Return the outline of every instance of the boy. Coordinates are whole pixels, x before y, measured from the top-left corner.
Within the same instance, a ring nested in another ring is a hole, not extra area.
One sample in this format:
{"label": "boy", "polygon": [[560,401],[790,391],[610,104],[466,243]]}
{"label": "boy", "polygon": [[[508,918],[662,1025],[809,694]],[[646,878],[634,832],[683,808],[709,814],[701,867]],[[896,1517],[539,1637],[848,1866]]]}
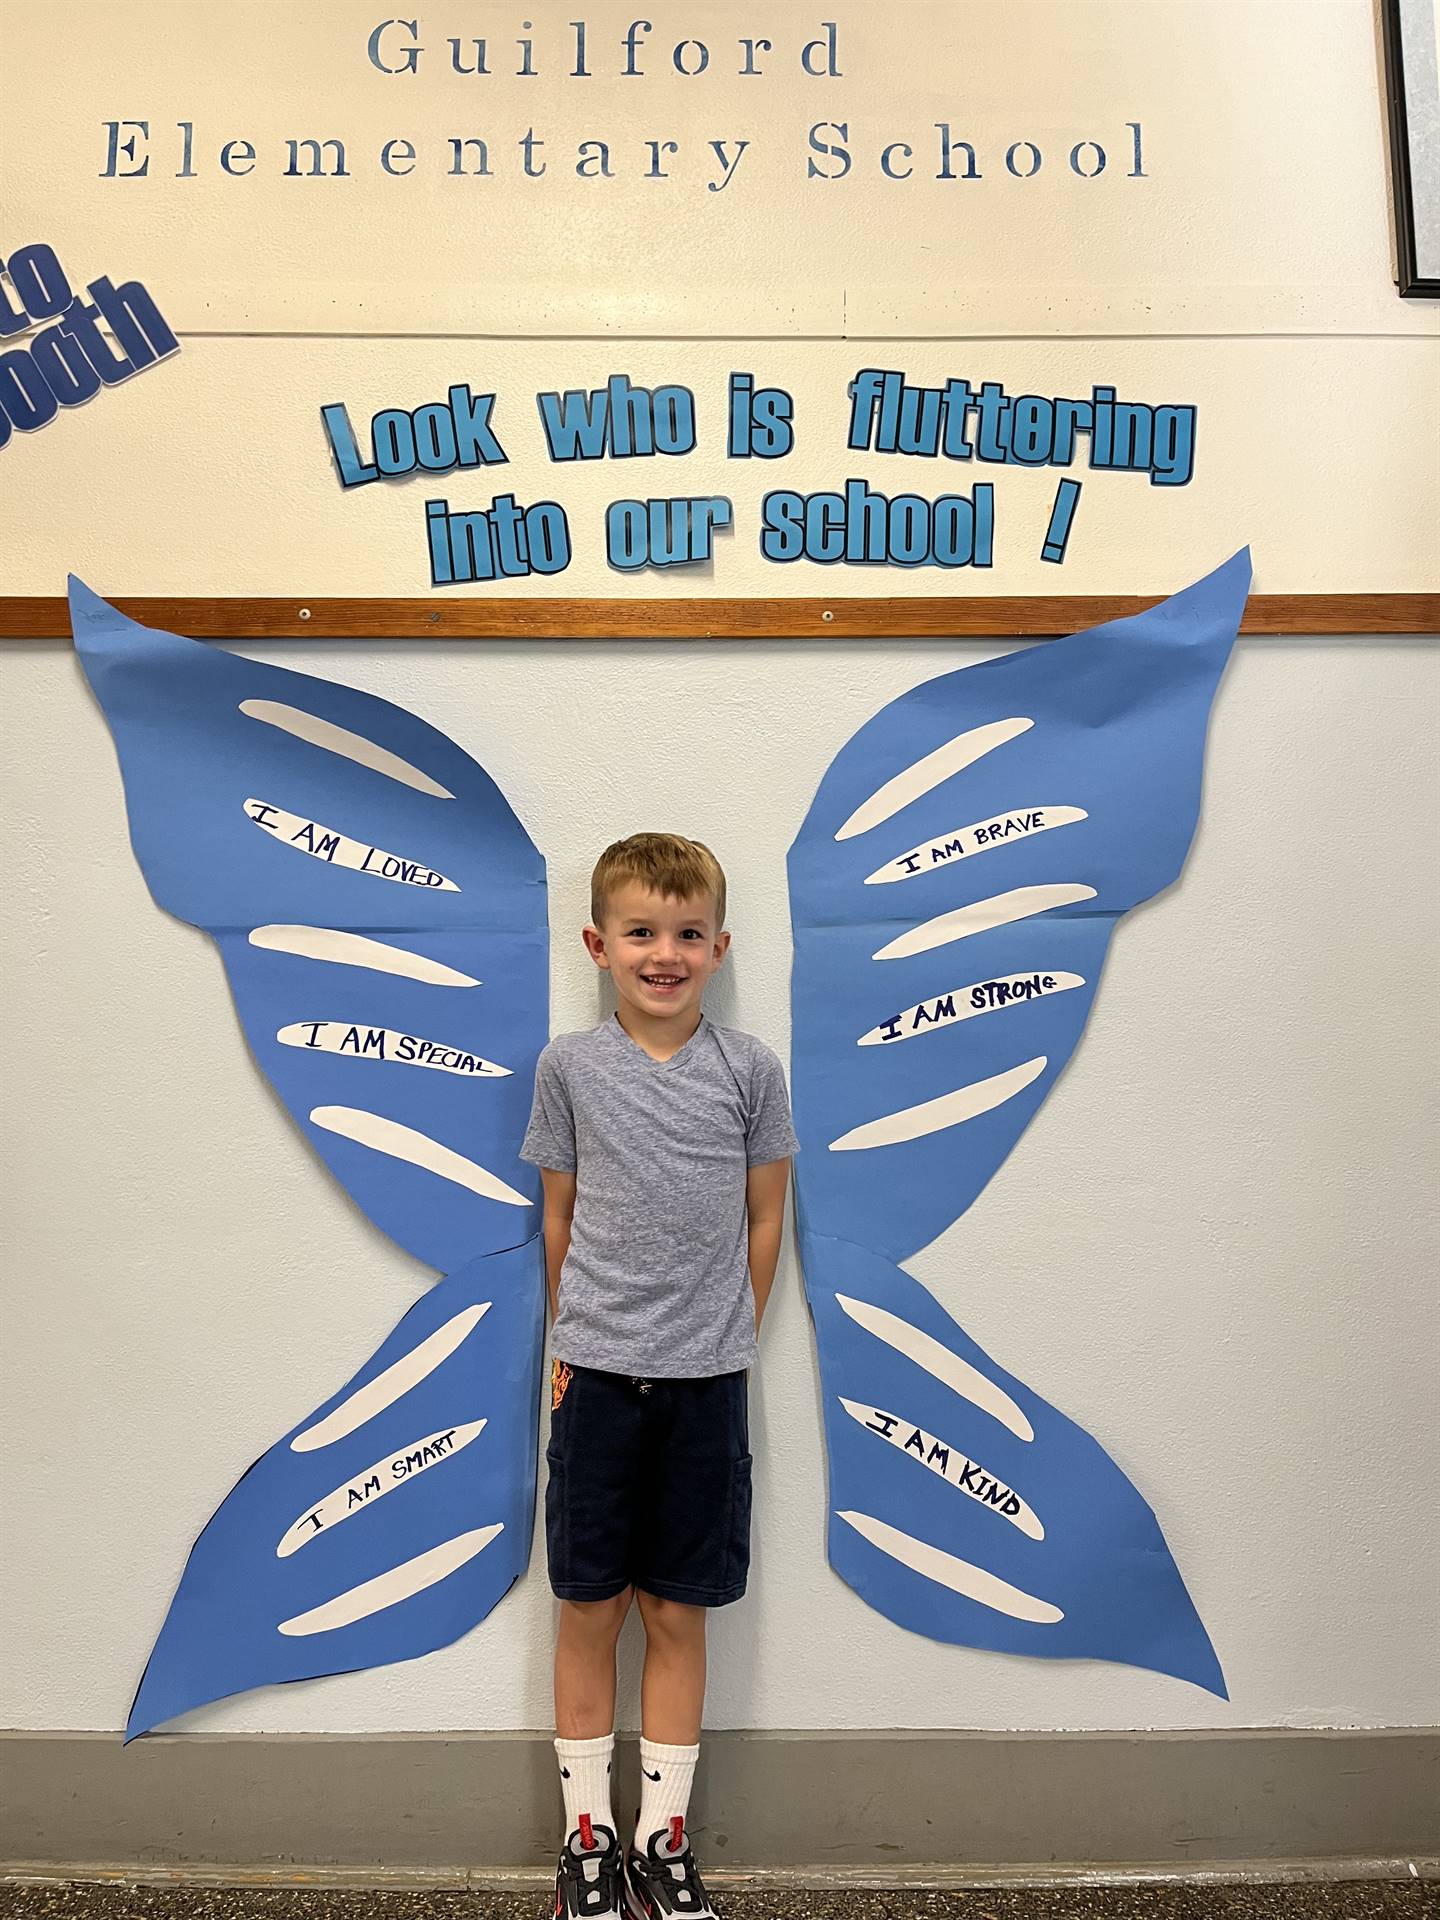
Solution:
{"label": "boy", "polygon": [[[684,1825],[704,1706],[706,1609],[740,1599],[748,1572],[751,1494],[746,1392],[758,1329],[776,1269],[794,1135],[780,1062],[760,1041],[706,1019],[701,996],[728,951],[725,877],[709,848],[674,835],[644,833],[609,846],[595,868],[586,949],[617,988],[617,1014],[591,1031],[561,1036],[542,1052],[523,1157],[542,1168],[547,1279],[552,1317],[552,1412],[546,1516],[550,1579],[562,1606],[555,1655],[555,1714],[566,1822],[554,1903],[557,1917],[711,1915]],[[642,1688],[642,1796],[634,1842],[623,1862],[611,1806],[616,1641],[633,1600],[647,1633]]]}

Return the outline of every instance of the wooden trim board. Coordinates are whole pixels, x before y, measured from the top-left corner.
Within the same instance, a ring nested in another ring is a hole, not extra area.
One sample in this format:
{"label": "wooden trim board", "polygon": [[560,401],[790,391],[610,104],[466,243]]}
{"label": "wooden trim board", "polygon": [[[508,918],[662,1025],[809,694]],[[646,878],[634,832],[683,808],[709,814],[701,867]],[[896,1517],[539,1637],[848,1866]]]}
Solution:
{"label": "wooden trim board", "polygon": [[[662,599],[438,598],[180,598],[121,595],[112,604],[142,624],[205,639],[647,640],[965,638],[1052,637],[1142,611],[1165,596],[1000,596]],[[1440,593],[1251,595],[1240,631],[1254,635],[1333,635],[1440,634]],[[0,640],[63,640],[70,634],[66,599],[58,596],[0,596]]]}

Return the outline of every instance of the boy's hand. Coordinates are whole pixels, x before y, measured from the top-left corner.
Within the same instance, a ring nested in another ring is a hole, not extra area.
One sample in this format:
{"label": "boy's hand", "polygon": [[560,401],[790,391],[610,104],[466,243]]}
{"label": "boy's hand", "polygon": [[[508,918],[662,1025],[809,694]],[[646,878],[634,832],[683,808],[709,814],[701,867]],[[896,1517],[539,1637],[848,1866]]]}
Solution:
{"label": "boy's hand", "polygon": [[754,1296],[757,1335],[774,1279],[783,1229],[786,1193],[790,1174],[790,1161],[786,1159],[750,1168],[747,1178],[748,1254],[751,1283]]}

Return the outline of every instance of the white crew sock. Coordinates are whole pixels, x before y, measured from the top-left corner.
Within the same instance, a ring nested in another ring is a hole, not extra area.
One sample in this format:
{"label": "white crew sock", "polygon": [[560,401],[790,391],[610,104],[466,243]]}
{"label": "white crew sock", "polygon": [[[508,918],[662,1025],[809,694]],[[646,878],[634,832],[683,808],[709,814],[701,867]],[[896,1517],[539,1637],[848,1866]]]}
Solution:
{"label": "white crew sock", "polygon": [[643,1854],[656,1833],[666,1829],[668,1842],[676,1831],[671,1823],[678,1818],[683,1828],[687,1816],[690,1793],[700,1745],[679,1746],[654,1743],[642,1738],[640,1745],[642,1777],[642,1801],[637,1819],[636,1845]]}
{"label": "white crew sock", "polygon": [[588,1829],[594,1824],[602,1824],[614,1831],[615,1823],[611,1802],[611,1772],[614,1738],[612,1734],[584,1740],[555,1739],[554,1743],[559,1763],[564,1801],[566,1839],[579,1830],[582,1846],[588,1845]]}

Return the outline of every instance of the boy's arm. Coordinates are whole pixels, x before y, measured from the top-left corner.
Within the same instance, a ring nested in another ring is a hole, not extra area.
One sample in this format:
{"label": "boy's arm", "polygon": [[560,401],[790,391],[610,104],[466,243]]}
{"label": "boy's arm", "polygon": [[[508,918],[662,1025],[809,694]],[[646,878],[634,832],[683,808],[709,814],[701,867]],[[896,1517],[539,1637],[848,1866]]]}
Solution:
{"label": "boy's arm", "polygon": [[747,1177],[748,1261],[755,1306],[757,1334],[774,1280],[783,1229],[785,1201],[790,1171],[790,1160],[784,1159],[750,1168]]}
{"label": "boy's arm", "polygon": [[576,1188],[576,1173],[541,1168],[544,1198],[543,1233],[545,1252],[547,1287],[552,1325],[558,1314],[561,1270],[570,1245]]}

